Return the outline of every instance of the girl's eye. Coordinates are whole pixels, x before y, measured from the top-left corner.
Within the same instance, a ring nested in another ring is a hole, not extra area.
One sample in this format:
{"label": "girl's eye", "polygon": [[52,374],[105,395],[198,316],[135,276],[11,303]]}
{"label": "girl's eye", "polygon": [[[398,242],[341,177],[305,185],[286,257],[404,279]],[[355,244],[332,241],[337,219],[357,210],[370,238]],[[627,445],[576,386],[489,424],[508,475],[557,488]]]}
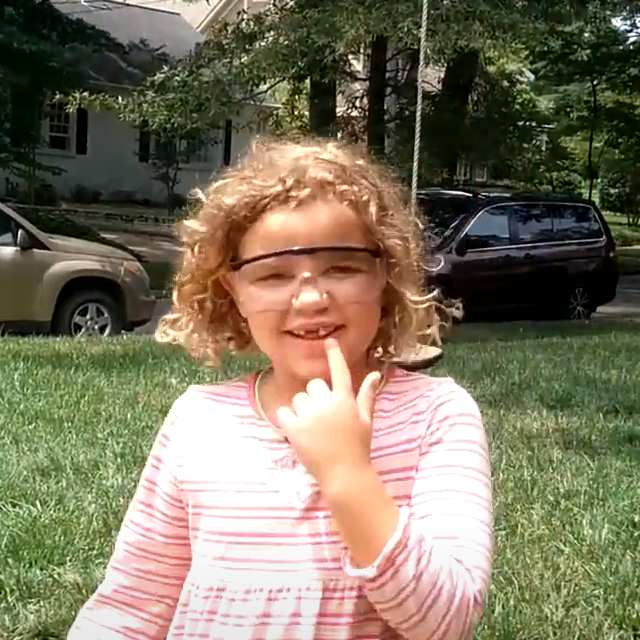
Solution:
{"label": "girl's eye", "polygon": [[361,272],[361,270],[354,266],[350,265],[334,265],[327,270],[328,274],[343,275],[350,275],[355,274]]}
{"label": "girl's eye", "polygon": [[264,274],[256,277],[255,280],[257,282],[271,282],[280,281],[284,280],[289,279],[289,276],[283,273],[270,273],[268,274]]}

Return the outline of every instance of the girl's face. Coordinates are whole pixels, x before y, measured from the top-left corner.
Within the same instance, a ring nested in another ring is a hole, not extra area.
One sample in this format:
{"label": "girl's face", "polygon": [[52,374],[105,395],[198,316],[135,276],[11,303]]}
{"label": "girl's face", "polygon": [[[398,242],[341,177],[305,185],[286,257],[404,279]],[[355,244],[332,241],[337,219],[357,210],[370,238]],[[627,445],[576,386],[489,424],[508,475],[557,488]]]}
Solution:
{"label": "girl's face", "polygon": [[275,370],[305,383],[314,378],[329,378],[329,373],[323,341],[329,336],[336,338],[353,373],[366,369],[369,348],[378,330],[381,319],[382,294],[386,283],[386,273],[376,245],[364,225],[353,211],[336,201],[328,200],[311,203],[296,209],[281,207],[268,212],[251,228],[242,241],[239,252],[239,265],[230,278],[231,289],[241,314],[245,317],[256,344],[270,359]]}

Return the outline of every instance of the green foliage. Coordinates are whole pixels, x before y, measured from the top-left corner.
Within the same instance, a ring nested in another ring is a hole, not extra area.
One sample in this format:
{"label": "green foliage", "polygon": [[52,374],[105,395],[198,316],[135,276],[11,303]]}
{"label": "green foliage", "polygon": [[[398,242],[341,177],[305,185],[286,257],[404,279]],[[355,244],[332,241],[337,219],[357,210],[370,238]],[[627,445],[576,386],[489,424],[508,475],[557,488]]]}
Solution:
{"label": "green foliage", "polygon": [[589,192],[592,192],[599,173],[602,160],[611,143],[610,129],[616,122],[614,105],[621,88],[628,86],[627,71],[633,61],[628,36],[613,24],[613,6],[592,2],[579,20],[567,25],[551,26],[538,45],[531,49],[537,62],[534,68],[540,84],[552,103],[556,125],[564,136],[584,141],[585,153],[578,169],[589,183]]}
{"label": "green foliage", "polygon": [[3,0],[1,10],[0,31],[0,72],[5,81],[52,89],[69,86],[83,80],[84,61],[89,52],[116,45],[109,36],[79,18],[63,14],[48,0]]}
{"label": "green foliage", "polygon": [[147,80],[139,87],[135,87],[125,93],[85,91],[73,93],[71,106],[113,111],[123,121],[128,123],[149,137],[149,160],[154,170],[153,178],[165,187],[167,210],[170,214],[182,203],[176,192],[182,167],[203,144],[209,145],[218,142],[214,136],[229,115],[232,108],[239,106],[235,97],[234,85],[227,80],[216,66],[206,67],[200,59],[202,51],[196,51],[189,57],[179,60],[163,59],[164,65],[159,71],[150,74]]}
{"label": "green foliage", "polygon": [[[430,3],[428,38],[429,65],[459,76],[463,70],[452,68],[451,61],[465,52],[479,52],[480,65],[471,80],[468,98],[461,92],[457,105],[446,97],[438,81],[426,94],[421,161],[424,179],[440,174],[444,149],[448,168],[463,160],[473,165],[490,165],[492,176],[519,184],[557,190],[582,190],[585,179],[592,188],[606,163],[635,161],[639,120],[634,100],[638,79],[638,45],[611,21],[618,15],[630,26],[635,14],[608,1],[583,0],[567,5],[557,0],[525,0],[516,7],[494,0],[448,2],[436,0]],[[387,160],[407,178],[412,166],[415,87],[421,1],[403,0],[393,3],[380,0],[299,0],[276,0],[260,12],[241,13],[233,19],[215,23],[200,47],[185,59],[175,60],[156,55],[144,85],[124,94],[76,92],[70,105],[113,110],[125,121],[153,136],[150,158],[157,179],[165,186],[171,204],[181,168],[206,135],[217,137],[223,122],[239,113],[247,103],[256,106],[278,103],[271,113],[270,130],[277,135],[300,135],[314,127],[309,117],[309,73],[322,73],[329,85],[336,80],[341,98],[337,126],[343,138],[362,143],[367,137],[366,87],[369,74],[367,53],[375,36],[389,36],[387,68]],[[65,47],[64,69],[73,69],[78,52],[97,40],[75,34],[51,39],[49,59],[60,60],[53,48],[60,41],[81,43]],[[20,46],[9,37],[9,28],[0,27],[0,48]],[[27,166],[33,166],[34,158],[22,145]],[[46,58],[46,49],[35,47],[40,61]],[[34,119],[27,108],[21,111],[26,122]],[[56,27],[51,33],[66,33]]]}
{"label": "green foliage", "polygon": [[307,134],[309,130],[308,106],[309,94],[308,82],[291,81],[274,88],[271,94],[273,99],[280,107],[272,111],[269,126],[272,135],[287,137],[294,137]]}
{"label": "green foliage", "polygon": [[0,167],[9,168],[12,174],[26,181],[31,201],[41,173],[60,173],[58,168],[38,162],[36,152],[40,142],[40,125],[42,118],[46,116],[45,107],[48,95],[55,92],[63,92],[82,85],[86,81],[85,64],[87,58],[92,52],[118,46],[109,36],[80,19],[63,14],[48,0],[4,0],[0,7]]}
{"label": "green foliage", "polygon": [[626,218],[629,227],[640,227],[640,169],[637,165],[629,166],[618,163],[617,169],[606,173],[600,180],[599,189],[599,201],[602,208],[623,214]]}

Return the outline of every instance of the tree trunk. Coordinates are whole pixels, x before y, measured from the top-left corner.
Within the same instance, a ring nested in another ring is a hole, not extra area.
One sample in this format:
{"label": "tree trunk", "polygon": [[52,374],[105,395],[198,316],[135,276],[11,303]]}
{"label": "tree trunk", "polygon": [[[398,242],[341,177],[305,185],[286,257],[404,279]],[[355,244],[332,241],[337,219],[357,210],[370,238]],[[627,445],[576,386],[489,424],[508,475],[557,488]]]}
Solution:
{"label": "tree trunk", "polygon": [[369,152],[378,157],[383,158],[385,154],[386,130],[386,116],[387,60],[388,40],[386,36],[379,35],[372,40],[370,51],[370,61],[367,94],[367,148]]}
{"label": "tree trunk", "polygon": [[[320,48],[312,44],[306,52],[301,52],[304,58],[304,70],[303,75],[309,79],[309,131],[312,135],[323,136],[330,136],[335,135],[337,122],[337,77],[338,65],[335,48],[330,44]],[[326,13],[328,0],[298,0],[296,6],[303,12],[308,23],[327,18],[321,12]]]}
{"label": "tree trunk", "polygon": [[334,135],[337,121],[337,84],[331,64],[324,61],[314,65],[309,77],[309,128],[311,135],[328,136]]}
{"label": "tree trunk", "polygon": [[462,152],[470,99],[480,66],[480,52],[476,50],[460,50],[447,61],[439,97],[435,100],[429,135],[434,158],[439,169],[443,171],[443,183],[448,184],[454,181]]}
{"label": "tree trunk", "polygon": [[596,170],[594,166],[594,161],[593,157],[595,133],[596,132],[598,117],[598,97],[596,81],[592,79],[590,83],[592,104],[591,106],[592,110],[590,124],[589,133],[588,156],[587,160],[589,181],[589,185],[588,198],[591,199],[593,195],[594,185],[596,174]]}

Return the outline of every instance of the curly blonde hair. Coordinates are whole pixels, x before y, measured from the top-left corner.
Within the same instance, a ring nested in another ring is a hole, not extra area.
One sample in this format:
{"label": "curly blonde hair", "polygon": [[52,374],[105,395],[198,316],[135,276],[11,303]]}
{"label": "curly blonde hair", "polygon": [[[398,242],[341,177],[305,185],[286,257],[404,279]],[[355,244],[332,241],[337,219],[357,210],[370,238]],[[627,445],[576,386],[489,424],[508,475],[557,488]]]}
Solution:
{"label": "curly blonde hair", "polygon": [[300,206],[308,202],[331,198],[347,206],[357,213],[381,249],[387,268],[387,283],[383,296],[383,320],[371,348],[380,358],[391,358],[409,344],[416,344],[418,331],[427,332],[438,319],[432,308],[437,304],[432,295],[424,295],[422,291],[424,276],[422,231],[419,224],[408,208],[404,191],[384,168],[352,147],[348,148],[336,142],[310,140],[291,142],[257,139],[243,158],[203,192],[197,192],[197,200],[189,217],[181,223],[179,233],[183,246],[182,263],[174,279],[171,311],[160,319],[155,340],[165,343],[181,344],[191,356],[216,366],[224,352],[246,352],[256,349],[249,330],[221,277],[226,274],[244,236],[252,225],[266,212],[283,205]]}

